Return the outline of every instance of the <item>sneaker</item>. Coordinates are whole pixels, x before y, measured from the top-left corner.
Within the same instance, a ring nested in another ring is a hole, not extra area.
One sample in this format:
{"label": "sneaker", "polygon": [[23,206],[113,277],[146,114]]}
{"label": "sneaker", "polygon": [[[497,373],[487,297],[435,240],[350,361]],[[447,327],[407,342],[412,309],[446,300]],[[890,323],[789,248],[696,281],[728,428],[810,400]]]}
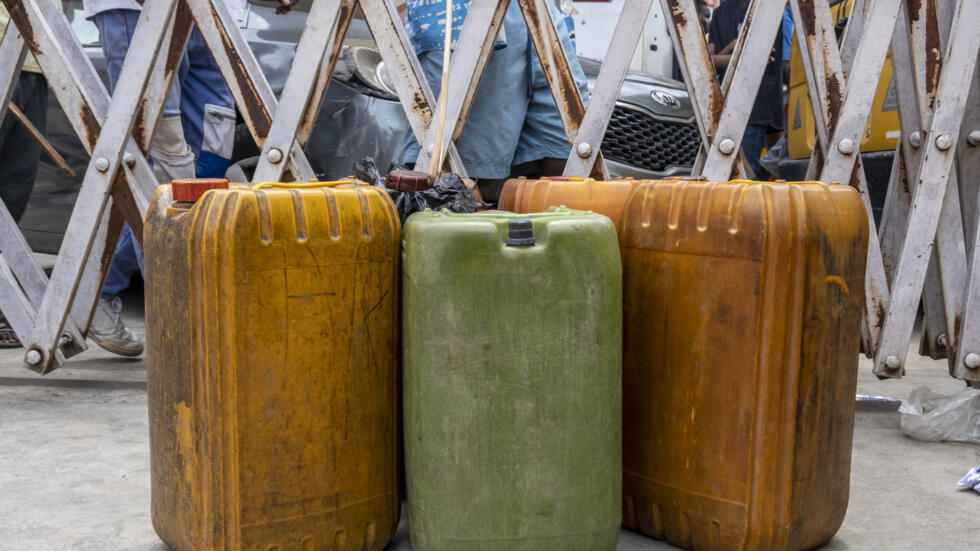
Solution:
{"label": "sneaker", "polygon": [[128,357],[139,356],[144,350],[144,343],[133,335],[124,325],[121,317],[122,305],[121,301],[117,295],[111,299],[100,298],[94,314],[88,336],[101,347],[115,354]]}

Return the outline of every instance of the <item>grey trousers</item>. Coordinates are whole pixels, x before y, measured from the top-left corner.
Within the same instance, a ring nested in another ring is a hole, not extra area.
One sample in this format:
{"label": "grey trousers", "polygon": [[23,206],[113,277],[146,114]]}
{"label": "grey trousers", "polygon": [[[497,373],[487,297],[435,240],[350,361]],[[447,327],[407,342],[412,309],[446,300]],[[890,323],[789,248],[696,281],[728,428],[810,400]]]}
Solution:
{"label": "grey trousers", "polygon": [[[0,197],[7,207],[15,221],[19,222],[27,207],[33,187],[42,152],[41,146],[11,114],[7,113],[0,127]],[[28,119],[43,133],[46,129],[48,94],[48,87],[44,77],[38,73],[22,72],[16,85],[11,101],[22,110]]]}

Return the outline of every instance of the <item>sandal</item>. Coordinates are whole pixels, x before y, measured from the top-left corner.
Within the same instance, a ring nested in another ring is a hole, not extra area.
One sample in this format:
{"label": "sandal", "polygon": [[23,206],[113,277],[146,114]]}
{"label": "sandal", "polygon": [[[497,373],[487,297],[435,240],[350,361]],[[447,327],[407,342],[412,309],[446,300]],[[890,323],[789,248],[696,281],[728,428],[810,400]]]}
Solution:
{"label": "sandal", "polygon": [[0,317],[0,348],[18,348],[22,346],[16,334],[4,318]]}

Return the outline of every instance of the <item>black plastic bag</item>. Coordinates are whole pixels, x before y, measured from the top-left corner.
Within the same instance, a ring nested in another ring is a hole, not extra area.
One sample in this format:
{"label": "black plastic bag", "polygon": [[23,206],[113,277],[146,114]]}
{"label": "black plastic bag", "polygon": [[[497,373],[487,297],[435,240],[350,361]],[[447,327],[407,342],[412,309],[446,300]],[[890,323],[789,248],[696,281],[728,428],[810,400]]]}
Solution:
{"label": "black plastic bag", "polygon": [[[385,188],[393,200],[403,224],[411,214],[423,211],[428,208],[435,210],[447,209],[452,212],[463,213],[473,213],[480,209],[487,208],[491,205],[474,200],[471,192],[465,185],[462,179],[457,174],[444,174],[428,190],[409,192],[395,190],[385,187],[385,179],[379,171],[373,158],[365,157],[355,163],[355,176],[359,179],[381,187]],[[395,165],[393,168],[402,168]]]}

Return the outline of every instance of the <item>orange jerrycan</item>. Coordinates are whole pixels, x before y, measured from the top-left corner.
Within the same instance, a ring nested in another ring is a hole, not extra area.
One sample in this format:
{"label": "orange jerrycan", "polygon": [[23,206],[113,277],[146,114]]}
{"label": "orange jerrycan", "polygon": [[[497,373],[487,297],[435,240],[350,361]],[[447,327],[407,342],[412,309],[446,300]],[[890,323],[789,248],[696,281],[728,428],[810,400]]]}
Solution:
{"label": "orange jerrycan", "polygon": [[145,229],[147,355],[153,525],[160,537],[175,550],[381,550],[398,523],[396,376],[400,226],[393,204],[384,189],[351,183],[265,184],[208,190],[196,180],[159,187],[151,204]]}
{"label": "orange jerrycan", "polygon": [[810,183],[689,182],[676,180],[638,184],[626,202],[621,229],[624,276],[624,363],[623,386],[624,426],[624,525],[683,547],[700,550],[803,550],[820,546],[835,534],[844,518],[848,497],[868,224],[865,209],[856,191],[846,186]]}
{"label": "orange jerrycan", "polygon": [[528,213],[543,212],[552,206],[566,206],[571,209],[592,211],[610,218],[618,230],[623,207],[632,188],[638,182],[632,179],[624,179],[604,181],[571,177],[556,177],[537,180],[522,178],[508,180],[501,192],[498,204],[500,210],[518,213]]}

